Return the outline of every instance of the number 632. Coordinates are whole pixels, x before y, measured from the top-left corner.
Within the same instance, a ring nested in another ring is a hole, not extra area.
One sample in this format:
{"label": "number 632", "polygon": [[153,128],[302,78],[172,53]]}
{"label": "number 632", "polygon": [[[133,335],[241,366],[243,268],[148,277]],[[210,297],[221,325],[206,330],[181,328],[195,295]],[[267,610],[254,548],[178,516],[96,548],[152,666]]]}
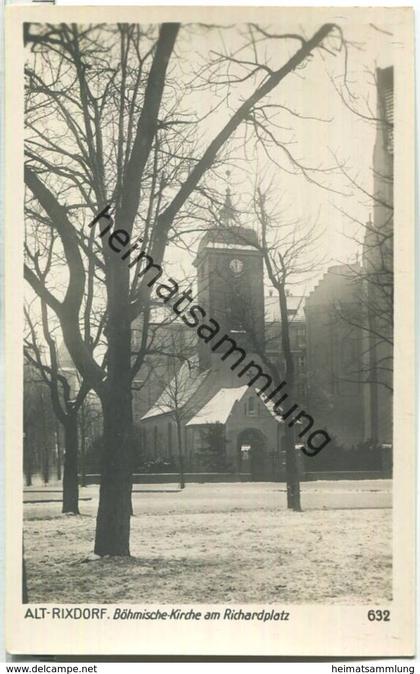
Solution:
{"label": "number 632", "polygon": [[368,612],[367,616],[369,621],[390,621],[390,611],[388,610],[375,609],[370,609]]}

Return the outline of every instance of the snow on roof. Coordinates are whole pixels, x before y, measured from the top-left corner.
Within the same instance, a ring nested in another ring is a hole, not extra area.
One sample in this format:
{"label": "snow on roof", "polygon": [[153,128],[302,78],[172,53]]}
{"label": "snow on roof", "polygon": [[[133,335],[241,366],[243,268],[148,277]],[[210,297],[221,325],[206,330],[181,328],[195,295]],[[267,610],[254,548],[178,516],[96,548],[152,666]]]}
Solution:
{"label": "snow on roof", "polygon": [[[265,296],[265,318],[267,323],[277,322],[281,322],[279,302],[278,294],[275,291],[269,290],[269,294]],[[287,305],[290,322],[304,320],[304,310],[305,296],[289,295],[287,297]]]}
{"label": "snow on roof", "polygon": [[186,425],[187,426],[217,423],[225,424],[230,414],[235,403],[240,400],[249,388],[246,384],[244,386],[236,388],[222,388],[208,401]]}
{"label": "snow on roof", "polygon": [[[271,415],[277,422],[283,424],[284,420],[280,415],[278,411],[276,414],[275,410],[276,406],[276,402],[271,400],[267,400],[265,394],[261,395],[261,400],[264,404],[267,410]],[[283,412],[283,408],[281,407],[276,408],[281,412]]]}
{"label": "snow on roof", "polygon": [[[245,385],[237,388],[222,388],[205,404],[185,426],[201,425],[215,423],[220,423],[225,424],[232,411],[235,402],[239,401],[249,389],[249,385]],[[264,394],[260,398],[269,413],[277,422],[281,424],[285,423],[281,416],[275,412],[275,402],[266,399]],[[278,410],[283,411],[283,408],[277,407]]]}
{"label": "snow on roof", "polygon": [[207,375],[209,371],[199,372],[195,363],[185,362],[168,385],[148,412],[141,417],[141,420],[173,412],[175,409],[179,409],[186,406],[198,389],[204,379]]}

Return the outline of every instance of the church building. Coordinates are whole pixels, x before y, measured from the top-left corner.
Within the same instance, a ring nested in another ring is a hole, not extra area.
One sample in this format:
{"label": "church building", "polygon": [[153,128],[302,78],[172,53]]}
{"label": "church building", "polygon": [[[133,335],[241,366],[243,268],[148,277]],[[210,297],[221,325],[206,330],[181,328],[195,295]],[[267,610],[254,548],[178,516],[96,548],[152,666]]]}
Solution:
{"label": "church building", "polygon": [[[166,362],[166,384],[155,401],[139,420],[142,445],[150,461],[162,459],[178,466],[181,452],[185,472],[231,472],[239,479],[267,480],[285,479],[284,423],[257,394],[255,389],[247,384],[247,376],[238,377],[238,372],[231,367],[234,356],[224,342],[219,348],[213,348],[202,338],[191,346],[191,329],[184,325],[171,325],[170,330],[185,334],[188,344],[187,355],[175,364]],[[241,225],[227,189],[225,202],[218,221],[202,236],[194,264],[197,271],[197,302],[211,318],[220,325],[220,333],[233,340],[238,347],[246,352],[247,359],[261,364],[265,346],[264,266],[256,231]]]}

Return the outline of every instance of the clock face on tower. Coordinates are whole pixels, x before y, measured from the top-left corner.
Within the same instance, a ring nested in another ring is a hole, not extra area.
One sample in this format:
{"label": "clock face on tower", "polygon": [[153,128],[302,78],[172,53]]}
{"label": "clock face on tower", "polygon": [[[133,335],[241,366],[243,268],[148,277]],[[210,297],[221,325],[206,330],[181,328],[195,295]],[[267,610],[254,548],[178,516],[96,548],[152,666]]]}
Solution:
{"label": "clock face on tower", "polygon": [[238,275],[242,272],[243,268],[243,262],[240,260],[235,258],[230,261],[229,266],[232,272],[236,275]]}

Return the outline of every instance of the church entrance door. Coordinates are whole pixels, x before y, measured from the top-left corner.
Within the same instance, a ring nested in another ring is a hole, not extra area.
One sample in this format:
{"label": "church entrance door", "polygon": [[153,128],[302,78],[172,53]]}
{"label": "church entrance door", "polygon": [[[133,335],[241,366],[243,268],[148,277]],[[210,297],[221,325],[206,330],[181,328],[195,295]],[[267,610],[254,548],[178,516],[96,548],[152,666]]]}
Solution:
{"label": "church entrance door", "polygon": [[262,481],[268,479],[266,457],[266,440],[265,436],[260,430],[253,428],[247,428],[238,435],[238,448],[240,468],[240,472],[246,473],[250,473],[253,481]]}

